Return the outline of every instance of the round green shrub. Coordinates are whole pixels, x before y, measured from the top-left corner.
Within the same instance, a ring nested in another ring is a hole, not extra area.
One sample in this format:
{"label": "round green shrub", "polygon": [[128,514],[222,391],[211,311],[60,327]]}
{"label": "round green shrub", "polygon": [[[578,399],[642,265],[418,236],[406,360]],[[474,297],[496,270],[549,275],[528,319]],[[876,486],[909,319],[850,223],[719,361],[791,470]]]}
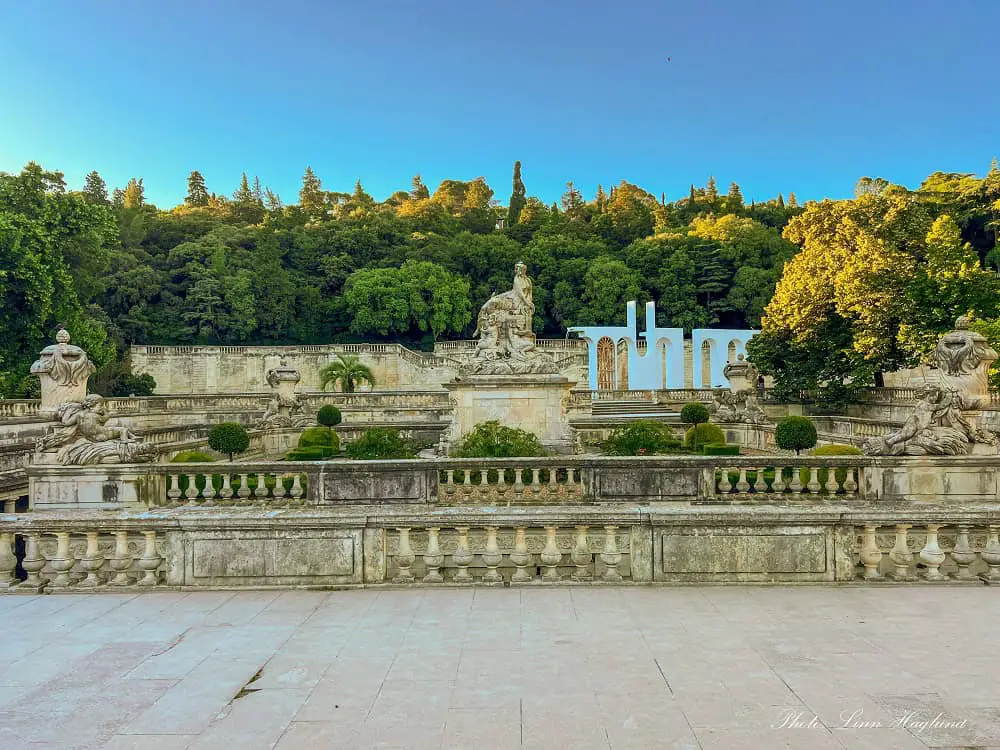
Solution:
{"label": "round green shrub", "polygon": [[249,446],[249,435],[245,427],[237,423],[231,422],[223,422],[212,427],[208,436],[209,447],[218,452],[228,454],[231,462],[235,453],[245,452]]}
{"label": "round green shrub", "polygon": [[726,444],[726,437],[724,431],[716,425],[707,422],[698,424],[694,427],[689,428],[685,434],[684,441],[685,447],[691,448],[708,444]]}
{"label": "round green shrub", "polygon": [[815,426],[809,418],[800,416],[789,416],[781,420],[777,425],[775,431],[775,441],[778,448],[786,450],[794,450],[798,455],[802,449],[814,448],[817,441],[817,434]]}
{"label": "round green shrub", "polygon": [[322,460],[330,457],[331,453],[328,446],[310,446],[306,447],[298,447],[288,452],[285,457],[288,461],[311,461]]}
{"label": "round green shrub", "polygon": [[545,452],[537,436],[524,430],[503,426],[499,421],[494,420],[476,424],[471,431],[462,437],[453,455],[459,457],[490,458],[544,456]]}
{"label": "round green shrub", "polygon": [[628,425],[615,430],[603,443],[603,451],[608,455],[631,456],[665,453],[680,447],[680,441],[675,439],[671,430],[667,425],[653,420],[638,420]]}
{"label": "round green shrub", "polygon": [[699,402],[691,402],[684,405],[680,414],[680,418],[683,423],[693,425],[707,423],[710,417],[709,412],[706,406]]}
{"label": "round green shrub", "polygon": [[319,425],[331,428],[342,423],[342,415],[339,409],[335,406],[331,404],[326,404],[319,409],[317,415],[317,421]]}
{"label": "round green shrub", "polygon": [[297,445],[301,448],[322,446],[324,447],[339,448],[339,436],[333,431],[324,427],[310,427],[303,430],[299,437]]}
{"label": "round green shrub", "polygon": [[347,445],[345,451],[348,457],[355,460],[381,460],[414,458],[415,454],[410,441],[404,439],[396,429],[384,428],[373,428],[366,431],[356,440]]}
{"label": "round green shrub", "polygon": [[180,452],[170,460],[173,463],[183,463],[210,462],[216,461],[214,457],[206,452],[198,450],[189,450]]}

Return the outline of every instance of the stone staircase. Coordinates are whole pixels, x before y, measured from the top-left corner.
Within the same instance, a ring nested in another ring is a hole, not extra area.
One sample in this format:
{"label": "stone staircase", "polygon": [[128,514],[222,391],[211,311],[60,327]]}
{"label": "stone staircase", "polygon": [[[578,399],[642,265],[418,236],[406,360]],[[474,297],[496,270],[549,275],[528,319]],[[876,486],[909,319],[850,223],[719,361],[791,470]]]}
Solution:
{"label": "stone staircase", "polygon": [[597,401],[593,402],[591,414],[593,418],[622,419],[656,419],[665,421],[678,416],[678,412],[665,405],[655,404],[649,401]]}

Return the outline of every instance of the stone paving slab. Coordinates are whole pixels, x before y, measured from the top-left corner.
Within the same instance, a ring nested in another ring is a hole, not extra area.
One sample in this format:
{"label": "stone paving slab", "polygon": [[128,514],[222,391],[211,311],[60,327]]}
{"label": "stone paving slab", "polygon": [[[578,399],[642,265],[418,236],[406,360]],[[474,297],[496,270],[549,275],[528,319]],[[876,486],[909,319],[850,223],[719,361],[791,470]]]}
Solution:
{"label": "stone paving slab", "polygon": [[995,643],[1000,619],[1000,589],[944,586],[880,587],[762,587],[439,589],[321,592],[184,592],[0,597],[0,748],[115,750],[381,748],[545,748],[677,748],[706,750],[983,748],[1000,750],[1000,659]]}

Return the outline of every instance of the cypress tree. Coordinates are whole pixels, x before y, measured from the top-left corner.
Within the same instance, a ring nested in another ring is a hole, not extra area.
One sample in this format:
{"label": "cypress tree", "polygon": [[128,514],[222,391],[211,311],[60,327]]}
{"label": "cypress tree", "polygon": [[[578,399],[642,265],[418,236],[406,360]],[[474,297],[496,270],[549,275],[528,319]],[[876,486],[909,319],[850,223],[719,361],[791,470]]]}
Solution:
{"label": "cypress tree", "polygon": [[784,208],[785,204],[783,196],[780,192],[777,198],[777,204],[779,207]]}
{"label": "cypress tree", "polygon": [[696,203],[696,197],[695,188],[693,184],[691,184],[690,187],[689,204],[689,208],[693,209]]}
{"label": "cypress tree", "polygon": [[794,192],[790,192],[787,203],[787,208],[794,208],[798,207],[797,198]]}
{"label": "cypress tree", "polygon": [[514,164],[512,191],[509,204],[507,222],[509,227],[518,223],[519,217],[526,203],[526,193],[521,174],[521,164],[518,159]]}

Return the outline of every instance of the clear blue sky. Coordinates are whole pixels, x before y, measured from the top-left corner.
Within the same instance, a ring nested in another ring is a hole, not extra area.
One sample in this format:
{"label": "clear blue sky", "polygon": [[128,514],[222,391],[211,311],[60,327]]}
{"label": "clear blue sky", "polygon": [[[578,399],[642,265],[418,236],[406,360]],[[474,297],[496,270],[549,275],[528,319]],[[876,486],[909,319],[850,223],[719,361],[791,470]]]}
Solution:
{"label": "clear blue sky", "polygon": [[722,190],[735,179],[749,200],[795,191],[800,199],[849,196],[856,178],[869,174],[914,187],[932,170],[984,172],[1000,148],[1000,107],[995,42],[1000,16],[998,0],[816,0],[655,1],[521,0],[511,2],[369,1],[255,3],[244,0],[146,2],[11,0],[0,2],[0,171],[16,171],[30,159],[64,172],[73,189],[94,168],[113,186],[144,176],[147,198],[165,208],[182,200],[188,171],[201,170],[211,191],[231,194],[244,170],[294,203],[305,166],[312,165],[327,189],[350,190],[358,177],[377,199],[404,188],[418,171],[432,190],[441,178],[471,179],[482,174],[506,203],[513,160],[521,159],[528,193],[555,201],[571,179],[590,197],[598,182],[607,186],[623,178],[675,200],[713,174]]}

